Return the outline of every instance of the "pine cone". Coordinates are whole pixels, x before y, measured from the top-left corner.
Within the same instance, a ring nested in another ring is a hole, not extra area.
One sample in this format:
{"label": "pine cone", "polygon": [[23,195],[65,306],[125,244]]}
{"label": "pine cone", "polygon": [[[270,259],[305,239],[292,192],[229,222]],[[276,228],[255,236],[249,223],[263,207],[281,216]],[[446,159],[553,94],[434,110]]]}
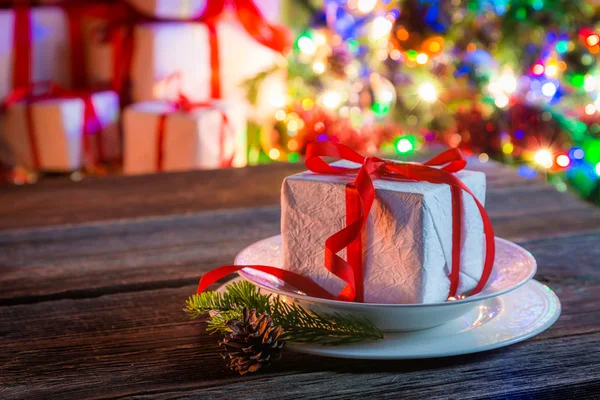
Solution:
{"label": "pine cone", "polygon": [[285,343],[283,340],[277,340],[283,332],[283,328],[274,324],[270,316],[265,313],[258,315],[254,309],[250,310],[243,308],[243,321],[235,320],[231,320],[227,322],[227,326],[231,329],[231,333],[227,334],[219,344],[225,347],[225,351],[222,355],[224,359],[228,359],[228,367],[234,371],[238,371],[242,376],[249,372],[257,372],[261,367],[270,365],[272,361],[278,361],[281,357],[282,349]]}

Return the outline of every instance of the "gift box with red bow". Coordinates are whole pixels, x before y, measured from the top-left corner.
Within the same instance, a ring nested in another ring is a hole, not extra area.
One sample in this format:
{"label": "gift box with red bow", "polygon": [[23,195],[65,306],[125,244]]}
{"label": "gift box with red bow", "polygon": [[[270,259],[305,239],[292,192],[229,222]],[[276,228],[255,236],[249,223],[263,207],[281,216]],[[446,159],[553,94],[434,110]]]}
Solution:
{"label": "gift box with red bow", "polygon": [[54,85],[50,85],[40,92],[34,87],[13,91],[7,98],[2,133],[0,139],[8,150],[2,156],[4,162],[9,165],[18,165],[32,170],[65,172],[77,170],[85,166],[93,167],[100,161],[117,161],[120,157],[119,108],[119,97],[114,91],[83,92],[70,90]]}
{"label": "gift box with red bow", "polygon": [[[478,286],[484,268],[485,246],[483,215],[475,200],[484,203],[486,185],[484,173],[461,170],[465,162],[454,155],[455,150],[437,157],[427,164],[399,163],[371,157],[365,158],[345,147],[327,142],[318,144],[307,157],[310,170],[284,179],[282,191],[282,248],[284,268],[297,274],[311,279],[338,299],[373,303],[406,304],[443,302],[449,297],[467,293]],[[345,159],[329,166],[316,156],[329,156]],[[471,197],[463,189],[470,190]]]}
{"label": "gift box with red bow", "polygon": [[194,103],[183,97],[174,102],[164,101],[145,102],[134,104],[125,109],[123,118],[124,138],[124,172],[128,174],[137,174],[167,171],[202,169],[212,169],[230,167],[242,167],[246,165],[246,121],[241,106],[217,102],[201,103]]}
{"label": "gift box with red bow", "polygon": [[106,40],[91,44],[87,54],[89,58],[88,65],[95,65],[89,80],[96,83],[105,80],[108,70],[112,76],[112,87],[119,92],[130,91],[132,101],[137,102],[168,99],[168,95],[157,89],[158,84],[174,73],[181,74],[181,92],[194,101],[207,101],[211,99],[220,99],[242,101],[246,99],[245,81],[274,66],[278,55],[290,46],[290,37],[287,29],[267,21],[252,0],[236,0],[231,2],[223,1],[211,1],[206,3],[206,9],[200,15],[185,19],[171,19],[145,15],[134,8],[127,8],[125,15],[116,19],[110,28]]}
{"label": "gift box with red bow", "polygon": [[15,88],[29,85],[32,81],[54,81],[64,86],[70,84],[70,56],[67,15],[60,7],[31,7],[19,6],[12,9],[0,9],[0,102]]}

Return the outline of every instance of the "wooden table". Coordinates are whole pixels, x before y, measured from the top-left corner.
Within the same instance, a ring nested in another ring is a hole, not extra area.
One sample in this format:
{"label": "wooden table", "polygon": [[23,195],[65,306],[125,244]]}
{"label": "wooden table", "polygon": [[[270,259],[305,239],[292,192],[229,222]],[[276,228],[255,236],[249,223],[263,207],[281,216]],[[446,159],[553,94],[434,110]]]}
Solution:
{"label": "wooden table", "polygon": [[207,270],[232,261],[236,253],[251,242],[279,233],[279,191],[282,178],[301,169],[299,165],[266,166],[235,170],[166,174],[156,176],[91,178],[78,182],[51,180],[24,187],[0,186],[0,398],[163,398],[184,397],[240,399],[359,398],[477,399],[534,398],[576,399],[600,398],[600,212],[591,206],[545,185],[542,180],[524,180],[509,168],[491,163],[470,165],[489,174],[487,206],[498,236],[515,241],[532,252],[540,264],[536,278],[554,289],[563,303],[563,313],[557,323],[543,334],[510,347],[467,356],[411,361],[350,361],[286,353],[281,362],[259,374],[241,377],[226,370],[218,354],[217,337],[206,335],[204,320],[190,320],[182,310],[186,298],[194,293],[199,276]]}

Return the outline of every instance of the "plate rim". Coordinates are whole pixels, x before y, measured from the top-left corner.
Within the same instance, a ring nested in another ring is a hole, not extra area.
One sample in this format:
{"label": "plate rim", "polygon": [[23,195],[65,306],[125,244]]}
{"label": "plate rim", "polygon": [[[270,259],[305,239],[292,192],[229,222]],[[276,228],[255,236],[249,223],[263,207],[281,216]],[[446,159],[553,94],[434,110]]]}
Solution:
{"label": "plate rim", "polygon": [[[291,351],[299,353],[335,358],[348,359],[377,360],[399,360],[422,359],[450,357],[471,354],[488,351],[505,347],[527,340],[543,332],[552,326],[559,318],[562,312],[562,305],[559,298],[553,290],[539,281],[532,279],[525,284],[530,285],[540,292],[550,297],[550,301],[554,301],[557,307],[553,315],[543,324],[538,328],[526,334],[515,337],[508,340],[495,342],[491,344],[480,346],[476,345],[468,349],[456,350],[451,350],[443,353],[431,354],[414,354],[414,355],[382,357],[375,354],[371,356],[367,354],[358,356],[350,354],[327,354],[317,349],[325,349],[329,347],[323,346],[291,343],[286,347]],[[539,316],[544,316],[544,313]]]}
{"label": "plate rim", "polygon": [[[479,294],[458,300],[432,303],[400,304],[378,303],[360,303],[326,299],[310,296],[306,294],[302,295],[263,285],[251,278],[252,275],[242,269],[236,272],[238,275],[249,282],[269,291],[280,295],[333,306],[356,307],[368,308],[371,307],[394,308],[411,308],[444,307],[481,301],[500,296],[515,290],[521,287],[531,280],[535,275],[537,271],[537,262],[531,253],[519,245],[511,241],[495,236],[495,241],[512,248],[524,255],[530,262],[531,266],[530,273],[519,282],[512,286],[499,291],[483,295]],[[237,254],[234,260],[234,264],[241,266],[238,262],[241,255],[247,250],[260,243],[280,238],[282,234],[278,234],[262,239],[251,244],[246,247]]]}

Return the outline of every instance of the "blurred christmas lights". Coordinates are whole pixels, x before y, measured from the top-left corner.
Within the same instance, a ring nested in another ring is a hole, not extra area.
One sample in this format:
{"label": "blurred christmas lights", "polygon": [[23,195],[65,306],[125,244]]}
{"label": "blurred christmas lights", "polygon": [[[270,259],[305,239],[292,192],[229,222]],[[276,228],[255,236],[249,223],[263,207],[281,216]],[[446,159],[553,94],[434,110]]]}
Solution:
{"label": "blurred christmas lights", "polygon": [[538,150],[535,154],[534,159],[536,163],[544,168],[548,169],[552,167],[553,163],[552,159],[552,155],[550,151],[546,149],[540,149],[542,150]]}
{"label": "blurred christmas lights", "polygon": [[431,103],[437,100],[438,96],[436,87],[433,84],[429,83],[424,83],[419,86],[418,91],[419,96],[425,101],[429,103]]}

